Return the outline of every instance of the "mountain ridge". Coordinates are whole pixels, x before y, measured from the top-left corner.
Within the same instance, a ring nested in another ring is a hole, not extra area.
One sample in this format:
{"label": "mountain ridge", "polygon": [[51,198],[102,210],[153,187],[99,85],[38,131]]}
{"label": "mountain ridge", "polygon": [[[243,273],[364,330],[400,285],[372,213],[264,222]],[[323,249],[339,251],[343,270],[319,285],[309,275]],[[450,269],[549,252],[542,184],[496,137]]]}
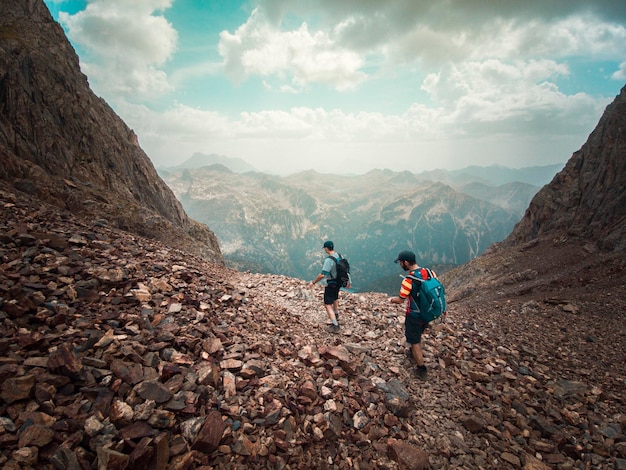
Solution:
{"label": "mountain ridge", "polygon": [[223,262],[218,241],[207,227],[189,218],[172,192],[158,175],[148,157],[139,146],[137,136],[115,113],[109,105],[91,91],[86,76],[79,70],[79,60],[59,24],[55,22],[42,0],[5,0],[0,5],[0,126],[0,153],[2,157],[0,177],[19,188],[66,210],[140,234],[160,239],[218,262]]}
{"label": "mountain ridge", "polygon": [[[554,288],[562,284],[565,291],[570,293],[573,285],[584,292],[599,284],[602,289],[611,289],[613,279],[617,290],[623,288],[624,247],[626,232],[623,228],[626,217],[626,196],[623,190],[626,185],[626,168],[624,164],[626,152],[626,85],[606,109],[598,124],[579,151],[574,153],[563,169],[535,195],[524,215],[506,239],[493,245],[484,255],[443,275],[449,286],[460,287],[455,295],[459,299],[472,294],[466,279],[473,279],[485,286],[490,286],[495,298],[532,293],[535,298],[541,295],[554,295]],[[574,281],[568,279],[572,274],[565,270],[580,270],[582,276]],[[525,281],[522,288],[517,285],[516,279]],[[520,264],[516,259],[526,260]]]}
{"label": "mountain ridge", "polygon": [[419,174],[429,179],[447,182],[451,184],[464,180],[474,182],[481,183],[493,186],[501,186],[508,183],[519,182],[541,187],[550,182],[555,174],[563,168],[564,164],[553,164],[547,165],[513,168],[500,165],[479,166],[473,165],[456,170],[443,170],[426,171]]}
{"label": "mountain ridge", "polygon": [[205,166],[191,173],[187,170],[162,175],[191,216],[213,227],[220,240],[226,262],[237,269],[288,275],[308,280],[317,274],[322,241],[332,238],[342,253],[352,261],[354,288],[387,291],[390,287],[382,280],[390,276],[395,268],[386,261],[394,258],[399,246],[405,245],[415,250],[422,262],[443,270],[475,257],[493,243],[504,239],[520,219],[530,200],[539,188],[528,185],[506,185],[500,188],[488,187],[480,191],[462,193],[439,181],[430,181],[408,171],[379,170],[353,176],[325,174],[312,170],[282,177],[260,173],[226,173]]}

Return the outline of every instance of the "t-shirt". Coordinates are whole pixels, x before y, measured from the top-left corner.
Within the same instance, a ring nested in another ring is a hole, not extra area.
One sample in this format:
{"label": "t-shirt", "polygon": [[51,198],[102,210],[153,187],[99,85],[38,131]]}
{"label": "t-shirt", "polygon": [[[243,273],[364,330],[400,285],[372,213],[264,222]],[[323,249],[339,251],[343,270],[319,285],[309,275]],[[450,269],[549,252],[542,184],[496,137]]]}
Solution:
{"label": "t-shirt", "polygon": [[[411,311],[411,299],[410,295],[412,290],[413,284],[413,280],[409,276],[413,276],[415,277],[420,276],[424,279],[428,279],[428,272],[423,268],[418,268],[417,270],[409,271],[407,278],[406,276],[402,282],[399,294],[400,298],[407,299],[407,305],[406,310],[407,316]],[[418,271],[418,274],[415,272]]]}
{"label": "t-shirt", "polygon": [[[337,272],[336,263],[328,255],[324,261],[322,268],[322,272],[326,277],[327,280],[333,279],[337,277]],[[341,258],[337,255],[332,256],[338,261]]]}

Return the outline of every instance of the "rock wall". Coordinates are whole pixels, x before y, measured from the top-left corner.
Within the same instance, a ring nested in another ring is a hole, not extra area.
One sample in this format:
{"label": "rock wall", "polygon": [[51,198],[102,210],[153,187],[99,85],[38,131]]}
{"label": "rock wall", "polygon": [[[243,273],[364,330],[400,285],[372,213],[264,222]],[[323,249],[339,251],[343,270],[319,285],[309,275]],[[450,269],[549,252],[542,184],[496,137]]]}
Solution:
{"label": "rock wall", "polygon": [[171,246],[192,252],[212,261],[223,263],[218,241],[207,227],[189,218],[172,192],[157,174],[150,160],[139,146],[137,137],[104,101],[91,91],[86,76],[80,71],[78,58],[59,24],[54,21],[42,0],[2,0],[0,11],[0,178],[10,181],[17,188],[74,213],[138,234],[163,241]]}
{"label": "rock wall", "polygon": [[507,240],[507,244],[527,242],[540,236],[552,234],[562,234],[566,236],[593,241],[600,248],[608,251],[624,249],[626,241],[625,233],[623,229],[626,218],[626,165],[626,86],[606,109],[598,124],[579,151],[574,153],[562,171],[534,197],[525,215]]}

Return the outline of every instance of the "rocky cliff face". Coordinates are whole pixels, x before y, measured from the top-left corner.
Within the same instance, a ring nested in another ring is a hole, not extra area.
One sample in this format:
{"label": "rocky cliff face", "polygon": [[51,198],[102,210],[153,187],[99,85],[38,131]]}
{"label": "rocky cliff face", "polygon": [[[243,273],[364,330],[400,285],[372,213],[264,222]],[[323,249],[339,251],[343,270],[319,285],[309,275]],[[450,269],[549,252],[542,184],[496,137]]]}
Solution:
{"label": "rocky cliff face", "polygon": [[626,86],[607,108],[597,126],[579,151],[575,152],[562,171],[547,185],[536,194],[522,219],[503,242],[492,246],[484,255],[449,273],[444,276],[453,300],[473,298],[482,302],[487,298],[504,300],[513,297],[530,298],[553,302],[567,302],[569,298],[597,299],[586,308],[593,311],[604,311],[608,315],[615,315],[605,302],[597,300],[598,295],[624,296],[626,257],[624,248],[626,239],[626,119]]}
{"label": "rocky cliff face", "polygon": [[626,129],[626,86],[614,101],[606,109],[597,126],[581,149],[572,156],[563,170],[555,176],[552,182],[541,190],[532,201],[525,215],[508,239],[507,244],[524,242],[556,233],[579,239],[592,240],[602,251],[625,250],[626,234],[623,229],[626,218]]}
{"label": "rocky cliff face", "polygon": [[140,147],[136,136],[104,101],[90,90],[86,77],[80,72],[78,58],[65,36],[62,29],[52,18],[42,0],[5,0],[0,5],[0,178],[10,181],[16,188],[72,212],[94,220],[105,220],[110,225],[163,241],[168,244],[200,255],[211,261],[223,262],[217,238],[207,227],[189,218],[169,188],[159,177],[149,159]]}

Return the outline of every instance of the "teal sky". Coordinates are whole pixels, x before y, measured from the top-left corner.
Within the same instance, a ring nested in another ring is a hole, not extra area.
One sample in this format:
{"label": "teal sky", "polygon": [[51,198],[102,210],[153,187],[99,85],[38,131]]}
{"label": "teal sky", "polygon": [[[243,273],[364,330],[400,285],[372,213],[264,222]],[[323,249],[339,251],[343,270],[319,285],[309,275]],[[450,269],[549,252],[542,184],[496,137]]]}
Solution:
{"label": "teal sky", "polygon": [[626,83],[626,1],[519,2],[395,0],[391,2],[356,0],[271,0],[267,1],[163,0],[44,0],[76,50],[94,93],[104,98],[138,135],[141,146],[158,167],[180,163],[196,152],[241,158],[261,171],[284,174],[312,168],[322,172],[363,173],[377,167],[413,171],[495,164],[517,167],[565,162],[584,142],[605,109]]}

